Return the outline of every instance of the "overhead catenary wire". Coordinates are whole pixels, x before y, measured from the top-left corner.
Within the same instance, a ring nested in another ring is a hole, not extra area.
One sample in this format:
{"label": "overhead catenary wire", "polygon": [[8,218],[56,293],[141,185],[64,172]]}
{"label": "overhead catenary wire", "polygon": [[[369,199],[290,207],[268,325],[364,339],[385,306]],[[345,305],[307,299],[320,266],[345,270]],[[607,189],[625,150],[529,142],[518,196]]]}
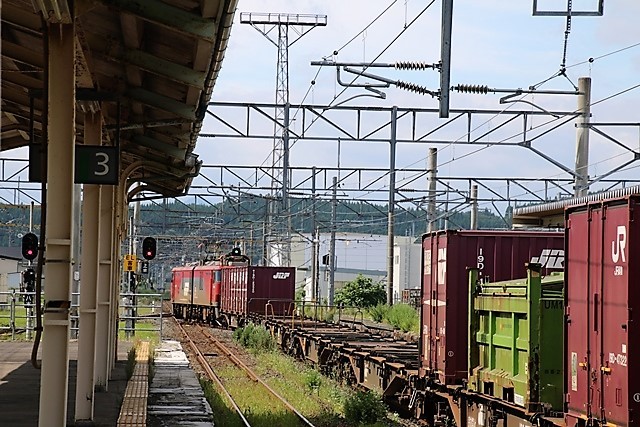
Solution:
{"label": "overhead catenary wire", "polygon": [[[361,30],[339,48],[333,51],[331,55],[326,56],[337,56],[340,52],[354,41],[383,16],[398,2],[398,0],[394,0],[383,10]],[[309,85],[305,94],[295,110],[291,121],[295,120],[302,106],[314,87],[321,71],[322,71],[323,67],[319,67],[315,75]],[[261,166],[265,165],[268,160],[272,157],[270,153],[261,164]],[[293,144],[289,147],[292,148]]]}

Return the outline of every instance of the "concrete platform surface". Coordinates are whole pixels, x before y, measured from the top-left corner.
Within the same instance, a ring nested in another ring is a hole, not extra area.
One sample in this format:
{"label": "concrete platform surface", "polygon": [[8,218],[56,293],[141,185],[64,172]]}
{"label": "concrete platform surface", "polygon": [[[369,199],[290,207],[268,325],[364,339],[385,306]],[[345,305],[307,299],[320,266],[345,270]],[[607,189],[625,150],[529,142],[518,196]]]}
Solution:
{"label": "concrete platform surface", "polygon": [[147,406],[147,427],[154,427],[186,426],[190,427],[213,427],[212,411],[205,397],[194,371],[190,368],[188,359],[177,341],[164,341],[156,347],[154,359],[155,363],[155,371],[149,391],[149,396]]}
{"label": "concrete platform surface", "polygon": [[[37,426],[39,417],[40,377],[41,371],[33,367],[30,360],[33,343],[22,341],[0,341],[0,415],[0,425],[15,427],[30,427]],[[95,392],[94,417],[94,426],[115,426],[117,421],[124,393],[127,383],[125,370],[127,353],[131,346],[130,342],[118,342],[118,361],[108,385],[107,391]],[[72,340],[69,349],[70,354],[67,420],[67,426],[74,426],[75,396],[77,360],[77,341]]]}

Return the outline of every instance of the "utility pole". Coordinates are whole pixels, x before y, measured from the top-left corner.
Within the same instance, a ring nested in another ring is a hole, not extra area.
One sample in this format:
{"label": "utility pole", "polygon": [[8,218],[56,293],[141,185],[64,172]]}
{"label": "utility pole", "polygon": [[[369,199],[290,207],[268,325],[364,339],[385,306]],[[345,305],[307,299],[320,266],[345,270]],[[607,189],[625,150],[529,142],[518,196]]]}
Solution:
{"label": "utility pole", "polygon": [[337,204],[337,177],[333,177],[332,209],[331,214],[331,227],[330,240],[329,263],[329,273],[328,296],[328,305],[331,306],[334,304],[335,280],[336,259],[335,252],[336,226],[337,220],[336,216]]}
{"label": "utility pole", "polygon": [[[277,47],[276,99],[274,129],[274,141],[272,155],[272,196],[276,196],[279,190],[281,201],[279,208],[275,203],[269,214],[276,218],[286,215],[287,219],[278,221],[280,226],[278,232],[285,235],[285,246],[277,244],[278,239],[274,237],[270,244],[266,245],[269,251],[279,252],[278,256],[269,253],[267,260],[271,263],[278,258],[283,265],[290,265],[291,222],[290,203],[288,194],[290,184],[288,180],[289,170],[289,130],[290,122],[288,49],[296,42],[315,27],[327,25],[327,15],[242,12],[240,16],[240,23],[249,24]],[[293,41],[289,41],[289,28],[293,29],[297,36]],[[277,28],[278,37],[274,41],[271,31]],[[265,233],[276,237],[271,229]],[[270,226],[275,225],[269,221]]]}
{"label": "utility pole", "polygon": [[471,208],[470,219],[470,230],[478,230],[478,203],[477,199],[478,193],[478,186],[479,185],[475,184],[471,186],[470,195]]}
{"label": "utility pole", "polygon": [[393,106],[391,113],[390,130],[391,134],[390,139],[389,192],[388,209],[388,226],[387,259],[387,305],[393,305],[393,281],[394,267],[393,263],[394,243],[394,226],[395,204],[396,159],[397,129],[397,106]]}
{"label": "utility pole", "polygon": [[437,174],[437,148],[429,148],[427,164],[428,189],[427,230],[430,233],[435,231],[436,227],[434,223],[436,216],[436,196]]}
{"label": "utility pole", "polygon": [[590,114],[591,92],[591,81],[590,77],[583,77],[578,79],[578,90],[579,90],[577,111],[581,114],[577,117],[576,130],[576,150],[575,173],[575,196],[580,197],[588,195],[589,183],[589,174],[588,170],[589,158],[589,132]]}
{"label": "utility pole", "polygon": [[446,189],[447,187],[446,195],[444,213],[444,225],[443,229],[448,231],[449,227],[449,211],[448,213],[449,202],[450,186],[448,181],[447,184]]}
{"label": "utility pole", "polygon": [[439,102],[439,118],[449,118],[449,104],[451,52],[452,26],[453,0],[442,0],[442,22],[441,45],[440,91]]}
{"label": "utility pole", "polygon": [[311,299],[313,301],[317,301],[317,294],[318,284],[317,280],[318,260],[318,241],[316,219],[316,169],[314,165],[312,168],[312,198],[311,221],[312,254],[311,259],[312,264],[311,275],[311,280],[312,284],[311,288],[312,292]]}

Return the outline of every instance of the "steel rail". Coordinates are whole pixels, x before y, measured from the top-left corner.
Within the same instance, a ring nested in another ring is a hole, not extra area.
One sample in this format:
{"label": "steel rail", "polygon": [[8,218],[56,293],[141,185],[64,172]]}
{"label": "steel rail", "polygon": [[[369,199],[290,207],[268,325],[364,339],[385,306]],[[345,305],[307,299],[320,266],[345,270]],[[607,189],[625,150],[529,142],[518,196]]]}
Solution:
{"label": "steel rail", "polygon": [[253,380],[264,386],[272,395],[278,399],[302,421],[306,425],[310,427],[316,427],[298,411],[285,399],[281,396],[259,377],[247,366],[239,359],[225,346],[217,339],[207,331],[203,329],[200,325],[197,325],[201,332],[217,347],[237,366],[241,369]]}
{"label": "steel rail", "polygon": [[221,380],[213,370],[201,351],[198,348],[182,325],[174,318],[175,322],[178,326],[189,345],[196,355],[199,362],[211,380],[216,382],[216,383],[224,393],[231,403],[239,416],[246,427],[251,427],[251,425],[242,412],[242,411],[225,387]]}

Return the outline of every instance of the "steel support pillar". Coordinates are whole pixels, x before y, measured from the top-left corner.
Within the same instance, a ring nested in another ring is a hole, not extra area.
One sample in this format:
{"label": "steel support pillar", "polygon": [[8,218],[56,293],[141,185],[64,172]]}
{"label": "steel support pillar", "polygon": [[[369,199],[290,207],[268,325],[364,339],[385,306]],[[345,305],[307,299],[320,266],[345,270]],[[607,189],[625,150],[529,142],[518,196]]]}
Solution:
{"label": "steel support pillar", "polygon": [[591,91],[591,78],[587,77],[583,77],[578,79],[578,90],[579,90],[577,111],[581,113],[577,120],[576,127],[576,137],[575,186],[575,196],[580,197],[588,195],[589,183],[589,174],[588,170],[589,162],[589,131],[590,113]]}
{"label": "steel support pillar", "polygon": [[[97,301],[98,265],[98,253],[100,222],[102,218],[100,215],[101,189],[99,185],[87,185],[83,188],[82,213],[82,245],[80,286],[79,319],[77,378],[75,408],[75,420],[93,420],[94,400],[94,370],[96,355],[96,323]],[[101,145],[102,123],[102,115],[87,113],[84,119],[85,145]]]}
{"label": "steel support pillar", "polygon": [[393,262],[394,254],[394,229],[395,201],[396,159],[397,137],[396,133],[397,127],[397,106],[393,106],[391,113],[390,142],[389,180],[388,220],[387,263],[387,304],[392,305],[394,300],[393,295],[393,284],[394,266]]}
{"label": "steel support pillar", "polygon": [[42,366],[39,409],[39,426],[66,426],[69,364],[69,313],[73,263],[72,254],[74,168],[75,119],[75,28],[73,24],[48,24],[48,70],[50,82],[48,86],[48,164],[46,210],[46,227],[47,233],[45,241],[46,259],[44,270],[46,278],[45,305],[43,319]]}
{"label": "steel support pillar", "polygon": [[[110,264],[110,278],[108,292],[104,291],[109,295],[109,314],[108,318],[109,326],[109,340],[108,365],[110,368],[109,378],[117,360],[119,319],[119,314],[120,276],[120,238],[118,232],[118,221],[120,217],[116,214],[112,215]],[[117,187],[114,188],[112,200],[114,208],[114,212],[118,211],[118,194]]]}
{"label": "steel support pillar", "polygon": [[450,81],[451,57],[452,24],[453,0],[442,0],[442,19],[441,42],[440,94],[439,99],[439,118],[449,118],[449,103]]}
{"label": "steel support pillar", "polygon": [[107,390],[109,374],[111,370],[110,343],[112,336],[110,332],[111,326],[111,294],[112,280],[111,276],[113,229],[113,210],[114,186],[102,186],[100,193],[99,224],[99,241],[97,251],[98,266],[97,277],[97,287],[96,344],[95,383]]}
{"label": "steel support pillar", "polygon": [[112,258],[111,273],[112,277],[110,285],[110,289],[111,307],[109,321],[110,328],[109,332],[109,356],[112,362],[111,367],[115,366],[115,362],[117,359],[117,344],[118,336],[120,291],[122,267],[120,262],[121,256],[120,246],[126,233],[126,217],[128,216],[126,198],[126,176],[121,176],[120,181],[120,185],[114,189],[114,195],[113,200],[114,206],[112,220],[113,218],[112,249]]}
{"label": "steel support pillar", "polygon": [[436,231],[437,227],[434,223],[436,216],[436,196],[437,174],[437,148],[429,148],[427,166],[428,188],[427,231],[430,232]]}
{"label": "steel support pillar", "polygon": [[330,248],[329,253],[329,272],[328,295],[328,305],[331,306],[334,304],[335,288],[335,280],[336,260],[335,245],[337,221],[336,220],[337,196],[337,188],[338,184],[337,177],[333,177],[333,186],[331,216]]}
{"label": "steel support pillar", "polygon": [[317,279],[318,275],[318,253],[319,249],[318,246],[319,240],[316,222],[316,169],[313,165],[311,178],[312,184],[312,201],[311,224],[312,234],[311,277],[311,296],[310,301],[319,302],[318,293],[318,283]]}
{"label": "steel support pillar", "polygon": [[470,230],[478,230],[478,186],[479,185],[475,184],[471,186],[470,195],[471,210],[470,217]]}

